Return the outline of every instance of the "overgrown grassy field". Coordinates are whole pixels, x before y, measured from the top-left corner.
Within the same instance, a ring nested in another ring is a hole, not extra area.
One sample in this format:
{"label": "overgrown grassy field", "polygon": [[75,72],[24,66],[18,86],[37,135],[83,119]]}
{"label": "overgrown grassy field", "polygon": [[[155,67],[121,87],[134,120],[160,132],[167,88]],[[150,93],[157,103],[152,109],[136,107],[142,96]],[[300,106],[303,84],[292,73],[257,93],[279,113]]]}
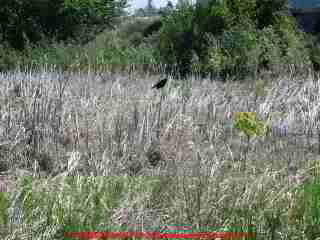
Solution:
{"label": "overgrown grassy field", "polygon": [[[7,31],[15,37],[0,44],[0,239],[68,239],[66,232],[108,231],[121,228],[122,231],[150,231],[166,226],[171,230],[180,226],[191,226],[192,230],[200,231],[208,227],[217,232],[249,232],[254,225],[256,236],[236,239],[320,239],[320,117],[319,110],[320,82],[316,71],[320,69],[319,33],[302,33],[287,9],[287,1],[229,1],[213,1],[210,9],[187,5],[167,11],[163,16],[119,18],[113,28],[104,28],[104,21],[93,29],[84,9],[79,12],[87,24],[76,31],[63,41],[49,35],[40,40],[24,38],[14,35],[16,27],[7,21]],[[161,89],[150,88],[163,77],[169,78],[167,84]],[[13,48],[20,41],[24,49]],[[10,19],[16,20],[14,10]],[[30,27],[29,32],[34,32],[35,27]]]}
{"label": "overgrown grassy field", "polygon": [[[286,75],[274,79],[270,76],[252,81],[222,82],[190,77],[184,82],[169,76],[169,83],[160,91],[150,89],[162,76],[132,72],[128,75],[105,71],[60,72],[54,69],[44,68],[35,72],[30,70],[17,70],[0,74],[1,107],[0,118],[1,141],[0,146],[0,233],[2,239],[65,239],[64,232],[71,229],[75,231],[96,231],[120,226],[138,231],[146,230],[163,225],[219,226],[219,231],[231,231],[240,226],[245,233],[251,224],[257,227],[257,237],[248,239],[317,239],[320,235],[319,137],[319,79],[310,75],[302,77]],[[258,119],[268,130],[262,134],[243,136],[230,117],[232,112],[255,112]]]}

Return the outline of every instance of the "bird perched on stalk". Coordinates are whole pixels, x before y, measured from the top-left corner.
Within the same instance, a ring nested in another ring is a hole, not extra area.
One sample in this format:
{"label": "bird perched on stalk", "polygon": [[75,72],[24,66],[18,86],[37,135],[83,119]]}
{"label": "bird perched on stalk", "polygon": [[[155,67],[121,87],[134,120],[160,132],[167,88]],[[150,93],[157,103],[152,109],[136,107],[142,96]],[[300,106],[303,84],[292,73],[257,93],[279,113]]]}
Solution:
{"label": "bird perched on stalk", "polygon": [[168,79],[166,78],[163,79],[157,83],[151,88],[153,89],[159,89],[163,88],[166,84]]}

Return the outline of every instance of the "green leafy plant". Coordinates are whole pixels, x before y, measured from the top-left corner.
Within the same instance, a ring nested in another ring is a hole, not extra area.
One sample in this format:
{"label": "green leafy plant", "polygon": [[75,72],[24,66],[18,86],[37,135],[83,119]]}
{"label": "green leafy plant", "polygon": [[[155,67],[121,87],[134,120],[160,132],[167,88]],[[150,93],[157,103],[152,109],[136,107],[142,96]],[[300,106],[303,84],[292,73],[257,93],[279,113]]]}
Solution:
{"label": "green leafy plant", "polygon": [[266,128],[265,124],[261,122],[257,121],[255,112],[236,112],[232,114],[233,127],[239,131],[240,133],[250,137],[259,136],[265,134]]}
{"label": "green leafy plant", "polygon": [[230,30],[224,32],[220,37],[216,37],[211,43],[212,44],[209,48],[209,69],[215,72],[220,71],[221,76],[224,78],[228,75],[236,75],[241,78],[242,78],[250,74],[254,75],[257,71],[258,66],[259,48],[258,43],[257,32],[253,30],[253,26],[249,23],[248,23],[247,27],[237,27]]}
{"label": "green leafy plant", "polygon": [[274,25],[274,29],[280,40],[279,45],[282,58],[285,66],[289,66],[291,67],[290,71],[294,70],[294,73],[305,72],[311,67],[311,63],[307,48],[306,35],[302,32],[298,30],[297,25],[293,17],[288,16],[280,13],[276,17]]}
{"label": "green leafy plant", "polygon": [[316,36],[308,35],[308,48],[311,62],[312,62],[313,69],[316,71],[319,71],[320,69],[320,52],[319,35],[318,37]]}
{"label": "green leafy plant", "polygon": [[300,207],[300,217],[299,221],[303,221],[306,235],[308,239],[314,239],[318,237],[320,233],[320,191],[319,176],[315,176],[317,177],[301,186],[300,191],[301,195],[299,207]]}
{"label": "green leafy plant", "polygon": [[108,27],[114,27],[117,17],[124,14],[124,9],[126,6],[126,0],[97,0],[93,1],[85,0],[58,0],[54,1],[46,0],[14,0],[2,2],[0,11],[1,31],[3,40],[9,43],[11,47],[17,50],[24,50],[28,42],[37,43],[45,38],[61,40],[65,41],[70,39],[75,40],[81,43],[86,42],[94,38],[96,34]]}
{"label": "green leafy plant", "polygon": [[186,74],[190,73],[192,63],[191,62],[193,55],[192,49],[193,49],[195,39],[193,32],[194,6],[190,5],[184,5],[180,9],[173,11],[171,15],[167,16],[163,19],[163,25],[159,33],[159,37],[156,45],[159,53],[160,59],[167,67],[166,71],[173,72],[176,65],[178,67],[180,76],[186,76]]}
{"label": "green leafy plant", "polygon": [[283,69],[284,62],[283,62],[281,53],[280,48],[280,38],[277,34],[272,26],[269,26],[259,31],[258,39],[259,43],[260,52],[259,59],[259,69],[260,71],[269,70],[273,72],[274,73],[280,73]]}
{"label": "green leafy plant", "polygon": [[240,136],[245,136],[247,141],[246,143],[247,145],[244,152],[244,159],[243,163],[244,169],[246,166],[246,162],[247,154],[249,149],[250,139],[257,136],[261,136],[265,134],[267,129],[267,125],[262,122],[257,120],[256,117],[256,113],[254,112],[233,112],[231,118],[232,116],[232,126],[239,132]]}

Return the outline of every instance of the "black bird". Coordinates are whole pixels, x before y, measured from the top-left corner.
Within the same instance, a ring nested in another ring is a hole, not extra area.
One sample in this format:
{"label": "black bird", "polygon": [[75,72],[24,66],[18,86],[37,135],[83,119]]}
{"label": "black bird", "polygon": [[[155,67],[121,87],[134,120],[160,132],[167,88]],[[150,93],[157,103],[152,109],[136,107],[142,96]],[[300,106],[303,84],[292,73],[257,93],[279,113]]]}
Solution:
{"label": "black bird", "polygon": [[156,88],[157,89],[163,88],[166,84],[167,82],[167,78],[165,78],[163,79],[157,83],[152,87],[152,89]]}

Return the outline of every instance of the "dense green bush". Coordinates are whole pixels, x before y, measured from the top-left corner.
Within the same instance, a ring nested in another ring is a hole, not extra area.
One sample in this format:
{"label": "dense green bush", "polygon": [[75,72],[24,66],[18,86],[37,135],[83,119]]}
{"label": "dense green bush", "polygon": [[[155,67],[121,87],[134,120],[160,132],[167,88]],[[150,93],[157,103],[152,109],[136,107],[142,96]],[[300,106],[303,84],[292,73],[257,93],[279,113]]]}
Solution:
{"label": "dense green bush", "polygon": [[289,0],[258,0],[260,1],[256,1],[256,20],[257,28],[260,30],[275,24],[277,14],[288,11],[287,7],[288,1]]}
{"label": "dense green bush", "polygon": [[10,1],[1,1],[0,16],[1,29],[3,40],[9,43],[14,49],[22,50],[27,39],[33,41],[38,41],[41,37],[41,26],[37,24],[41,12],[48,12],[48,10],[41,9],[42,5],[41,6],[35,3],[35,1],[14,0]]}
{"label": "dense green bush", "polygon": [[[242,47],[237,38],[241,38],[242,44],[250,39],[244,40],[245,32],[239,33],[236,29],[245,24],[253,25],[252,29],[256,29],[252,19],[255,19],[255,0],[248,0],[242,1],[234,0],[222,1],[214,0],[210,2],[208,8],[200,5],[194,6],[185,4],[165,19],[163,28],[159,37],[159,49],[162,61],[169,66],[177,66],[181,76],[187,75],[190,71],[194,69],[194,59],[198,59],[197,68],[200,73],[204,74],[208,72],[225,72],[222,74],[233,74],[238,68],[244,70],[249,65],[241,66],[238,64],[246,62],[246,59],[252,59],[245,55],[241,60],[232,58],[246,51],[237,52],[237,50],[248,49]],[[233,46],[227,44],[227,38],[231,38]],[[226,48],[220,51],[219,47]],[[255,33],[248,33],[248,35],[254,35]],[[216,41],[211,39],[216,37]]]}
{"label": "dense green bush", "polygon": [[267,70],[275,73],[279,73],[282,69],[282,65],[283,65],[281,52],[280,47],[280,43],[281,39],[280,38],[276,33],[273,27],[269,26],[270,27],[266,27],[259,31],[258,38],[260,50],[259,61],[259,70]]}
{"label": "dense green bush", "polygon": [[160,65],[158,61],[159,57],[155,58],[156,54],[150,42],[154,41],[154,36],[147,39],[143,38],[142,33],[146,26],[150,25],[150,21],[140,21],[134,22],[130,21],[121,25],[115,30],[109,30],[97,35],[96,39],[87,44],[82,45],[78,44],[69,44],[62,42],[53,42],[45,39],[35,45],[31,43],[27,43],[23,51],[18,51],[9,47],[8,44],[0,45],[0,70],[4,71],[15,68],[18,66],[35,68],[45,66],[54,66],[59,69],[66,70],[75,70],[98,69],[107,68],[116,71],[130,71],[133,69],[140,71],[157,71]]}
{"label": "dense green bush", "polygon": [[152,53],[152,47],[146,43],[142,43],[137,46],[133,46],[132,39],[130,38],[121,38],[121,31],[113,31],[115,32],[110,32],[104,41],[104,47],[99,50],[99,64],[108,65],[119,70],[125,70],[129,67],[134,65],[135,66],[146,69],[151,68],[156,64],[155,59]]}
{"label": "dense green bush", "polygon": [[137,47],[138,46],[144,42],[144,34],[145,30],[155,22],[161,21],[158,19],[160,18],[146,18],[148,19],[138,17],[138,18],[124,22],[120,27],[119,25],[118,37],[122,39],[128,39],[130,43],[131,43],[133,47]]}
{"label": "dense green bush", "polygon": [[9,47],[8,44],[4,43],[5,44],[0,44],[0,71],[5,71],[11,69],[12,69],[18,65],[19,63],[20,56],[21,54],[17,51]]}
{"label": "dense green bush", "polygon": [[290,65],[290,71],[301,72],[310,67],[310,58],[306,43],[306,36],[298,30],[295,19],[289,13],[287,6],[287,1],[283,0],[270,1],[266,0],[227,0],[223,1],[213,0],[206,6],[199,5],[195,6],[184,5],[165,18],[159,37],[158,47],[162,62],[169,66],[177,66],[182,77],[194,70],[194,59],[197,59],[196,68],[202,75],[209,74],[219,75],[224,78],[231,75],[236,75],[240,78],[255,74],[262,70],[270,70],[278,73]]}
{"label": "dense green bush", "polygon": [[[67,25],[68,29],[64,29],[64,33],[68,36],[67,31],[69,31],[74,34],[84,33],[79,35],[82,37],[79,40],[82,42],[87,42],[92,39],[93,39],[96,33],[100,32],[107,27],[114,27],[115,22],[116,18],[124,14],[124,8],[127,7],[127,0],[97,0],[93,1],[85,0],[80,0],[76,1],[72,0],[64,0],[62,11],[62,15],[67,19]],[[92,37],[84,37],[89,35],[87,34],[92,34]],[[75,39],[76,35],[71,36]]]}
{"label": "dense green bush", "polygon": [[282,14],[278,14],[275,21],[274,26],[273,24],[276,34],[280,37],[280,41],[279,45],[281,50],[284,65],[290,65],[291,71],[294,69],[295,73],[302,72],[309,68],[311,64],[310,58],[307,47],[307,36],[302,32],[298,30],[297,25],[293,17],[286,15]]}
{"label": "dense green bush", "polygon": [[310,58],[312,65],[313,69],[316,71],[320,71],[320,48],[319,37],[310,35],[308,35],[308,47]]}
{"label": "dense green bush", "polygon": [[190,70],[192,54],[192,50],[194,43],[195,38],[193,32],[194,6],[190,5],[184,5],[183,8],[177,10],[172,12],[172,14],[168,16],[163,19],[163,25],[160,31],[159,38],[157,44],[157,48],[159,51],[160,61],[164,63],[167,67],[167,71],[173,72],[177,66],[179,70],[179,73],[184,77]]}
{"label": "dense green bush", "polygon": [[170,8],[168,14],[147,19],[139,18],[125,22],[112,31],[107,31],[102,34],[96,34],[108,26],[115,25],[116,16],[122,15],[126,0],[99,0],[95,1],[83,0],[60,0],[56,1],[42,0],[14,0],[4,3],[0,11],[0,39],[3,43],[0,48],[0,71],[19,65],[55,65],[62,69],[83,68],[90,66],[104,66],[109,65],[120,70],[125,70],[134,66],[142,66],[141,69],[149,69],[155,66],[163,66],[167,72],[178,74],[183,77],[191,73],[224,77],[237,76],[238,79],[254,75],[265,70],[278,74],[289,67],[291,71],[301,73],[311,66],[315,69],[320,69],[320,48],[316,37],[310,40],[307,36],[298,30],[295,20],[287,11],[287,1],[283,0],[270,1],[266,0],[212,0],[207,6],[193,5],[186,2],[175,8]]}
{"label": "dense green bush", "polygon": [[258,65],[259,52],[257,32],[253,27],[248,24],[241,27],[233,28],[227,31],[217,38],[219,45],[217,42],[213,42],[213,45],[209,44],[208,51],[209,49],[209,68],[210,72],[216,73],[216,74],[220,72],[220,76],[224,78],[230,75],[236,75],[236,74],[240,77],[244,77],[248,75],[252,75],[256,74]]}
{"label": "dense green bush", "polygon": [[95,34],[108,26],[113,26],[115,19],[123,13],[123,10],[126,5],[126,0],[94,0],[96,1],[82,0],[75,1],[71,0],[58,0],[54,1],[46,0],[18,0],[2,1],[0,11],[0,29],[3,40],[9,43],[12,48],[19,50],[23,50],[26,46],[27,42],[35,43],[44,38],[55,38],[58,40],[66,40],[70,38],[79,42],[86,42],[93,38]]}

